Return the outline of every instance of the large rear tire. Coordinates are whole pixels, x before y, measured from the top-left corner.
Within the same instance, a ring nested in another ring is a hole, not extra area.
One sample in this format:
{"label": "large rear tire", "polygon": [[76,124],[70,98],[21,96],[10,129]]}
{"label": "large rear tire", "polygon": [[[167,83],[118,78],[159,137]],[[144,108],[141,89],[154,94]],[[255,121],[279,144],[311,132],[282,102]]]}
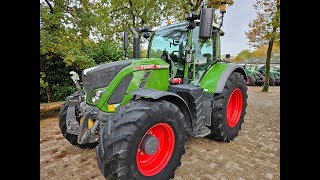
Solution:
{"label": "large rear tire", "polygon": [[244,115],[246,114],[247,98],[247,89],[246,82],[243,75],[237,72],[233,72],[229,77],[221,94],[214,95],[215,105],[213,109],[210,130],[211,128],[211,134],[208,135],[209,138],[225,142],[229,142],[235,138],[238,134],[238,132],[241,128],[241,126],[244,121]]}
{"label": "large rear tire", "polygon": [[[64,103],[61,109],[60,108],[59,119],[59,127],[63,136],[73,145],[77,146],[81,148],[87,148],[91,149],[95,147],[98,143],[78,144],[77,140],[78,138],[78,136],[76,135],[67,133],[66,130],[67,130],[66,123],[66,117],[67,113],[68,105],[67,103]],[[73,94],[71,95],[73,96],[79,96],[79,93],[77,92]],[[77,118],[78,122],[80,122],[80,118]]]}
{"label": "large rear tire", "polygon": [[[181,157],[185,151],[184,147],[186,140],[186,125],[184,121],[184,116],[176,105],[166,101],[155,101],[139,100],[132,102],[125,106],[123,111],[120,112],[113,124],[109,135],[108,132],[108,126],[104,126],[100,131],[100,137],[99,144],[96,148],[97,159],[99,167],[103,175],[108,179],[127,179],[166,180],[174,177],[174,172],[177,167],[181,165]],[[143,145],[147,136],[150,137],[152,136],[157,138],[159,143],[153,154],[147,155],[147,151],[143,150]]]}

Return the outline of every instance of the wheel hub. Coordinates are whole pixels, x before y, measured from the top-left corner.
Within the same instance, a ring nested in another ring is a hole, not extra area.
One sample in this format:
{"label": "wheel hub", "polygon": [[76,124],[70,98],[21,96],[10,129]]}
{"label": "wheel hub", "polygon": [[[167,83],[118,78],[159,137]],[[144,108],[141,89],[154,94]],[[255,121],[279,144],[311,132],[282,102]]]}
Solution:
{"label": "wheel hub", "polygon": [[148,155],[153,155],[158,149],[159,142],[158,138],[149,134],[147,134],[144,138],[141,144],[140,149]]}
{"label": "wheel hub", "polygon": [[169,161],[172,155],[174,150],[175,140],[175,135],[173,130],[169,124],[165,123],[158,123],[150,128],[144,135],[141,140],[138,146],[136,157],[137,166],[140,172],[145,176],[153,176],[162,171]]}

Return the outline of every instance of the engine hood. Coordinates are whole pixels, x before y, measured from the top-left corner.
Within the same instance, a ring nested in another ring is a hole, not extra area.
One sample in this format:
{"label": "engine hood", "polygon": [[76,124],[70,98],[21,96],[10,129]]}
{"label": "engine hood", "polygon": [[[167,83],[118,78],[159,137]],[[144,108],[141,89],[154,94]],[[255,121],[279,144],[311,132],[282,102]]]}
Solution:
{"label": "engine hood", "polygon": [[111,81],[118,73],[120,71],[125,67],[130,65],[132,61],[130,60],[120,60],[122,61],[117,61],[99,65],[94,67],[83,70],[82,75],[83,87],[86,93],[87,94],[91,92],[92,90],[108,86]]}

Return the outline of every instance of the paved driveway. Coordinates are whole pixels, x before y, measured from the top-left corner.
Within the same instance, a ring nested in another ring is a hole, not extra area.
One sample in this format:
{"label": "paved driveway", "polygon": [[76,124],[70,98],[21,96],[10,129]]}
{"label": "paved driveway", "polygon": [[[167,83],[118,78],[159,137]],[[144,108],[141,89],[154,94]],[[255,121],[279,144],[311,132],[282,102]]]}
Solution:
{"label": "paved driveway", "polygon": [[[247,111],[244,123],[238,137],[229,143],[222,143],[204,138],[197,138],[189,137],[186,146],[186,152],[182,159],[182,166],[177,169],[174,180],[231,179],[280,179],[280,94],[279,96],[280,87],[270,87],[270,93],[260,93],[261,87],[249,87],[248,93],[249,95]],[[58,127],[58,118],[52,118],[40,121],[40,157],[40,175],[41,179],[104,179],[97,165],[95,151],[94,149],[80,149],[69,144],[67,140],[62,136]]]}

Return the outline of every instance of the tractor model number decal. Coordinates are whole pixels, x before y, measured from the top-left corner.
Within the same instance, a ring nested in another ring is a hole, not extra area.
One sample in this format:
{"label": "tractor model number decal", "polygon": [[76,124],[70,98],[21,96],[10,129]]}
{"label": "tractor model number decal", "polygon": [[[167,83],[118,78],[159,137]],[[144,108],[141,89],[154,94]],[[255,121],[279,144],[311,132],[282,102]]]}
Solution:
{"label": "tractor model number decal", "polygon": [[134,67],[139,70],[152,69],[158,69],[169,68],[169,66],[167,65],[157,65],[152,64],[148,65],[141,65]]}

